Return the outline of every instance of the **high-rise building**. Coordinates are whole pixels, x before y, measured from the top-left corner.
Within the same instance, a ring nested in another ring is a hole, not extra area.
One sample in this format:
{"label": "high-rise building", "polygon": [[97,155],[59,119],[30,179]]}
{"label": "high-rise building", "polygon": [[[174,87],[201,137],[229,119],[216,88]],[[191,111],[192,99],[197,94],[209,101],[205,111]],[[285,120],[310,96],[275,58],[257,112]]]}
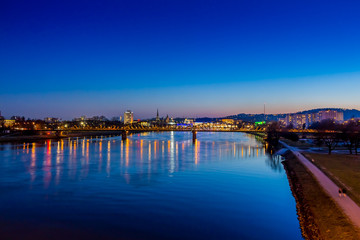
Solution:
{"label": "high-rise building", "polygon": [[131,110],[127,110],[124,114],[124,124],[132,124],[133,122],[133,112]]}
{"label": "high-rise building", "polygon": [[331,110],[327,110],[325,111],[320,111],[312,113],[308,113],[302,114],[303,113],[295,114],[287,114],[285,118],[281,121],[284,122],[288,127],[291,123],[295,128],[301,128],[305,126],[307,128],[312,124],[316,122],[320,122],[323,120],[329,119],[333,120],[337,122],[343,122],[344,118],[343,116],[343,112]]}
{"label": "high-rise building", "polygon": [[319,111],[319,121],[325,120],[327,119],[331,119],[337,122],[341,122],[344,121],[343,112],[336,111],[332,110],[328,110],[324,111]]}

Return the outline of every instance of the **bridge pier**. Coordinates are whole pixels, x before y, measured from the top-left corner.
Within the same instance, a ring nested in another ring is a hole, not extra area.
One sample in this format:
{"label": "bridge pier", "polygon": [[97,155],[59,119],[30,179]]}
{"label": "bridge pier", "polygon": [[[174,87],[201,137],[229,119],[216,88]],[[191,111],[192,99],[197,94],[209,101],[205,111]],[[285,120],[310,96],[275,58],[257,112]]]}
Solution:
{"label": "bridge pier", "polygon": [[194,130],[192,130],[192,135],[193,143],[197,142],[196,141],[196,135],[198,133]]}
{"label": "bridge pier", "polygon": [[127,140],[127,133],[128,135],[127,131],[122,131],[122,140],[125,141]]}

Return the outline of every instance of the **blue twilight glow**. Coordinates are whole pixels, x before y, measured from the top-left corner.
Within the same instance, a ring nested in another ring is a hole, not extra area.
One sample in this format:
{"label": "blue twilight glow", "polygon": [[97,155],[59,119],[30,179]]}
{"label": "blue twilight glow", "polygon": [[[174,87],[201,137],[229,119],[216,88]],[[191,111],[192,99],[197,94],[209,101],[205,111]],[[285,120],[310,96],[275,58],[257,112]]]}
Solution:
{"label": "blue twilight glow", "polygon": [[358,91],[360,84],[360,34],[359,30],[360,16],[360,3],[356,1],[209,1],[155,1],[130,0],[116,1],[85,1],[4,1],[0,9],[0,43],[1,47],[0,70],[0,109],[5,116],[22,115],[33,117],[57,116],[65,119],[83,115],[104,115],[109,117],[121,114],[126,109],[134,110],[135,118],[155,117],[157,107],[161,115],[180,116],[220,116],[245,112],[261,113],[265,101],[269,113],[288,112],[318,107],[337,107],[360,108],[360,99]]}

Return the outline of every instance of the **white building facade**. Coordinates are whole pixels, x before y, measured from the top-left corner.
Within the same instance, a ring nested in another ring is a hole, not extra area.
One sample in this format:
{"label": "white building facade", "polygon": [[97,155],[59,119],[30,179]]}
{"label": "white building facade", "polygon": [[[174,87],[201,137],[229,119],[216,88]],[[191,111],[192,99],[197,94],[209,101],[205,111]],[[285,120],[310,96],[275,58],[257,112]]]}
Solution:
{"label": "white building facade", "polygon": [[124,124],[132,124],[133,122],[133,112],[131,110],[127,110],[124,114]]}

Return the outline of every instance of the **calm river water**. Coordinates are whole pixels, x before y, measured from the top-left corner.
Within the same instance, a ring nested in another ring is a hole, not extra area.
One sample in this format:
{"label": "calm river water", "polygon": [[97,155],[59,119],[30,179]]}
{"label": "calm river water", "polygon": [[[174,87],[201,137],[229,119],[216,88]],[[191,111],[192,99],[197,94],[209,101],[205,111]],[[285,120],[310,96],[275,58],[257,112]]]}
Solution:
{"label": "calm river water", "polygon": [[123,142],[120,137],[104,137],[18,144],[0,144],[0,239],[287,239],[302,239],[296,212],[295,201],[291,193],[286,175],[279,158],[273,159],[266,155],[263,147],[253,136],[242,133],[198,133],[198,141],[193,144],[191,133],[184,132],[136,133]]}

